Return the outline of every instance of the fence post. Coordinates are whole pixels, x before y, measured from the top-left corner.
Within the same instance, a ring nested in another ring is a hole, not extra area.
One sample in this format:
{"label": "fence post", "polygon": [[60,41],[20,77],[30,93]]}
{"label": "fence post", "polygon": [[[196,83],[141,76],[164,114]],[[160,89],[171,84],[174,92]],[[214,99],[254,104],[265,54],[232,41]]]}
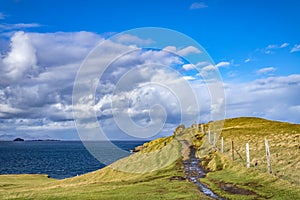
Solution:
{"label": "fence post", "polygon": [[224,140],[222,136],[221,141],[221,152],[224,153]]}
{"label": "fence post", "polygon": [[246,143],[246,158],[247,166],[246,164],[247,168],[250,168],[250,156],[249,143]]}
{"label": "fence post", "polygon": [[231,143],[232,155],[232,160],[234,160],[234,143],[232,139]]}
{"label": "fence post", "polygon": [[271,168],[270,153],[268,142],[268,141],[266,138],[265,140],[266,153],[267,163],[268,173],[272,173]]}
{"label": "fence post", "polygon": [[208,141],[210,145],[211,143],[211,139],[210,130],[208,130]]}
{"label": "fence post", "polygon": [[214,133],[214,135],[213,146],[216,147],[216,133]]}

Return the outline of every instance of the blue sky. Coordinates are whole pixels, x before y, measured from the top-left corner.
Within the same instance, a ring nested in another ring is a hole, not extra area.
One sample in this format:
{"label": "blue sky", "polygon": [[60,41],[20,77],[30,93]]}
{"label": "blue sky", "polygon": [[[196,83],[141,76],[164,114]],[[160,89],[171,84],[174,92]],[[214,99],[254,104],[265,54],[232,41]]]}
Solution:
{"label": "blue sky", "polygon": [[[176,30],[196,40],[209,54],[220,71],[224,84],[226,100],[226,117],[254,116],[296,123],[300,123],[300,97],[299,93],[300,85],[300,20],[300,1],[288,0],[243,1],[233,0],[179,1],[161,1],[155,0],[147,1],[67,1],[47,0],[43,1],[23,0],[2,0],[0,6],[0,49],[1,55],[0,74],[0,135],[3,139],[18,136],[30,138],[46,137],[64,139],[77,139],[76,131],[73,120],[71,100],[72,87],[78,68],[85,57],[96,46],[98,42],[120,32],[139,27],[161,27]],[[170,114],[163,132],[167,134],[179,123]],[[209,120],[209,108],[204,105],[202,110],[205,116],[201,117],[204,122]],[[99,117],[107,127],[107,132],[119,132],[118,128],[109,130],[112,125]],[[192,87],[198,86],[198,81],[190,81]],[[203,99],[209,99],[209,94],[202,94]],[[98,98],[107,98],[104,94]]]}

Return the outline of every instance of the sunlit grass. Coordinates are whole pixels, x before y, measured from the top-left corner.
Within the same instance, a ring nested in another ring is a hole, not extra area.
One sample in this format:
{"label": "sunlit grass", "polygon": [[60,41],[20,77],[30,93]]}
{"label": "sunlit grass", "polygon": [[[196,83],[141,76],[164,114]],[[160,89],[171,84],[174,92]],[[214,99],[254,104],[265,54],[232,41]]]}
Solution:
{"label": "sunlit grass", "polygon": [[[203,157],[202,164],[211,171],[202,181],[208,185],[216,192],[220,195],[229,199],[300,199],[300,145],[299,141],[300,135],[300,125],[272,121],[256,118],[237,118],[225,120],[224,128],[217,142],[217,146],[220,151],[221,147],[221,137],[224,137],[224,153],[214,150],[214,148],[208,144],[206,135],[204,138],[205,142],[194,141],[195,145],[202,143],[204,144],[199,149],[198,155]],[[271,157],[272,175],[267,172],[266,154],[265,149],[264,139],[268,139],[270,147]],[[247,195],[243,194],[233,194],[220,188],[224,185],[245,189],[251,193]],[[250,145],[251,168],[246,168],[246,150],[245,146],[248,141]],[[231,141],[234,141],[234,145],[236,150],[235,155],[235,160],[232,162]],[[201,151],[205,144],[208,150],[209,148],[209,153],[203,155]],[[240,157],[237,152],[241,155]]]}
{"label": "sunlit grass", "polygon": [[172,177],[184,176],[183,171],[183,167],[181,163],[181,148],[180,143],[176,140],[172,140],[167,138],[154,141],[147,145],[148,150],[136,153],[126,158],[124,158],[103,169],[76,177],[63,180],[50,179],[45,176],[33,175],[23,175],[19,176],[15,175],[0,176],[0,184],[5,185],[0,192],[0,199],[137,199],[141,198],[146,199],[209,199],[199,191],[195,185],[189,182],[180,180],[171,180]]}
{"label": "sunlit grass", "polygon": [[[226,119],[222,133],[217,141],[217,145],[220,150],[220,138],[224,137],[225,141],[224,153],[215,150],[207,141],[206,135],[196,128],[188,128],[174,136],[158,139],[145,144],[140,152],[131,155],[116,162],[111,165],[99,170],[79,176],[62,180],[48,179],[46,175],[0,175],[0,199],[141,199],[210,199],[199,191],[195,184],[182,180],[171,179],[174,177],[184,177],[184,172],[181,160],[189,157],[188,145],[192,143],[196,146],[198,156],[202,157],[202,165],[211,171],[201,181],[209,186],[214,192],[227,199],[300,199],[300,188],[299,184],[300,176],[300,144],[300,125],[276,122],[255,118]],[[267,173],[264,141],[266,137],[269,142],[271,154],[272,174]],[[251,169],[246,168],[245,146],[248,141],[250,145]],[[231,159],[231,141],[234,141],[235,147],[242,159],[236,154],[234,162]],[[237,194],[224,190],[224,185],[250,194]],[[212,123],[205,125],[207,129]]]}
{"label": "sunlit grass", "polygon": [[239,162],[245,165],[246,155],[245,143],[249,143],[250,147],[250,152],[251,166],[256,169],[262,172],[267,172],[266,154],[265,149],[264,139],[267,139],[270,147],[272,172],[276,176],[288,181],[293,184],[300,186],[300,125],[280,122],[276,122],[257,118],[238,118],[236,119],[229,119],[225,121],[224,129],[218,141],[218,146],[221,146],[220,138],[224,136],[224,145],[225,153],[229,158],[231,155],[231,141],[234,141],[235,148],[239,152],[243,159],[243,161],[236,153],[235,157],[237,162]]}

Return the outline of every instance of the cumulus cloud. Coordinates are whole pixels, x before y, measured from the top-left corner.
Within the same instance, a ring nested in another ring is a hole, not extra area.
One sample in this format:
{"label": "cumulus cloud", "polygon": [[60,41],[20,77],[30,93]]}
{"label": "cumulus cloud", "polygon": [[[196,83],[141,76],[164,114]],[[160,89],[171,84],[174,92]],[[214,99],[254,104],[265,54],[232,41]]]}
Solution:
{"label": "cumulus cloud", "polygon": [[[5,131],[10,132],[18,131],[23,132],[30,131],[35,132],[48,130],[49,134],[54,131],[56,126],[58,132],[62,130],[74,131],[74,125],[72,128],[73,114],[73,108],[77,111],[84,111],[89,108],[88,113],[95,113],[102,124],[109,124],[110,128],[103,127],[107,130],[115,126],[110,123],[116,110],[110,106],[113,101],[124,106],[117,108],[124,113],[128,113],[137,124],[144,126],[151,122],[149,114],[153,108],[153,104],[162,105],[167,113],[166,123],[168,128],[175,126],[180,122],[180,116],[190,119],[194,119],[198,112],[195,108],[197,104],[191,102],[187,82],[194,78],[190,76],[184,76],[174,70],[171,66],[183,65],[184,61],[180,57],[166,51],[152,50],[144,50],[116,42],[108,41],[103,51],[96,54],[89,62],[93,67],[84,71],[84,76],[80,83],[92,85],[97,91],[95,96],[81,96],[81,103],[72,107],[72,92],[74,80],[81,63],[85,57],[99,42],[105,40],[100,36],[91,32],[55,33],[27,33],[20,31],[11,35],[10,47],[3,55],[0,61],[1,71],[0,97],[1,101],[0,119],[5,123],[11,119],[34,119],[25,124],[12,126]],[[120,52],[132,52],[115,60],[103,73],[101,77],[97,76],[96,79],[90,79],[99,72],[97,70],[105,67],[110,58],[118,57]],[[190,54],[200,52],[196,47],[188,47],[176,50],[181,54]],[[119,94],[113,94],[119,81],[124,77],[128,77]],[[156,115],[153,119],[158,123],[163,116],[163,112],[151,112]],[[127,36],[122,39],[122,43],[130,40],[138,42],[139,38]],[[123,98],[131,103],[129,109],[127,103],[123,105],[119,101]],[[177,97],[181,99],[182,110],[180,110]],[[42,124],[36,124],[34,120],[42,120]],[[151,86],[147,86],[148,83],[158,83]],[[167,86],[159,87],[159,83]],[[173,91],[178,91],[175,97]],[[71,126],[65,126],[66,122]],[[115,132],[119,131],[116,127]]]}
{"label": "cumulus cloud", "polygon": [[[204,62],[205,63],[197,63],[197,66],[202,66],[199,73],[196,75],[203,77],[205,77],[207,79],[213,79],[217,80],[218,75],[218,68],[222,67],[226,67],[230,66],[231,63],[229,62],[222,61],[216,64],[217,65],[208,64]],[[203,65],[203,64],[207,64],[205,65],[203,66]]]}
{"label": "cumulus cloud", "polygon": [[[114,85],[115,94],[107,93],[97,93],[95,99],[97,99],[96,106],[93,108],[93,100],[88,96],[80,96],[79,103],[76,108],[79,115],[83,113],[82,118],[89,118],[93,112],[88,110],[96,109],[99,119],[106,120],[113,117],[113,113],[117,113],[122,116],[123,121],[127,118],[123,115],[130,115],[134,122],[144,127],[153,121],[149,119],[149,114],[154,105],[160,105],[165,109],[165,113],[155,112],[156,116],[153,120],[161,119],[166,114],[168,118],[165,119],[167,123],[180,123],[180,116],[185,116],[190,119],[192,115],[195,117],[198,113],[196,108],[197,104],[190,102],[193,98],[189,94],[189,86],[185,78],[182,78],[171,66],[174,64],[179,64],[183,62],[177,57],[164,51],[142,50],[138,50],[117,60],[107,69],[107,73],[102,77],[100,85],[104,86],[106,84],[110,87]],[[130,126],[130,130],[140,130],[129,125],[131,124],[126,123],[126,131]],[[120,71],[117,76],[110,71]],[[122,66],[126,66],[126,70],[118,70],[125,68]],[[194,110],[191,110],[191,105],[193,105]],[[160,120],[156,123],[161,122],[164,120]],[[80,112],[81,109],[86,112]],[[177,98],[180,98],[179,103]],[[175,98],[171,96],[176,95]]]}
{"label": "cumulus cloud", "polygon": [[300,51],[300,45],[296,44],[295,44],[293,48],[292,48],[290,52],[292,53],[295,52]]}
{"label": "cumulus cloud", "polygon": [[226,93],[227,113],[227,117],[250,116],[256,116],[276,120],[291,121],[289,122],[299,123],[300,113],[295,110],[299,105],[298,99],[300,98],[299,94],[300,86],[300,75],[294,73],[294,75],[274,77],[270,77],[263,79],[258,79],[254,81],[245,83],[226,84],[225,89]]}
{"label": "cumulus cloud", "polygon": [[185,56],[191,54],[197,54],[202,52],[197,48],[193,46],[189,46],[187,47],[177,51],[178,54],[182,56]]}
{"label": "cumulus cloud", "polygon": [[180,49],[178,49],[174,46],[168,46],[163,49],[164,50],[174,52],[178,54],[179,55],[184,56],[192,54],[197,54],[202,53],[199,49],[193,46],[188,46],[184,48]]}
{"label": "cumulus cloud", "polygon": [[20,109],[14,108],[7,104],[0,104],[0,110],[1,110],[0,114],[0,118],[4,118],[8,117],[12,114],[19,113],[23,111]]}
{"label": "cumulus cloud", "polygon": [[190,70],[195,69],[195,66],[192,64],[184,64],[182,67],[183,69],[187,71]]}
{"label": "cumulus cloud", "polygon": [[101,41],[104,40],[100,36],[94,33],[82,31],[80,32],[67,32],[69,33],[64,32],[48,33],[43,34],[39,33],[27,33],[28,37],[31,37],[32,43],[35,47],[37,51],[37,56],[40,65],[49,67],[50,66],[55,66],[68,64],[72,63],[81,62],[89,52],[92,49]]}
{"label": "cumulus cloud", "polygon": [[[10,48],[3,52],[0,62],[0,99],[1,103],[0,116],[0,120],[5,120],[1,124],[6,124],[11,119],[37,119],[48,118],[43,127],[47,127],[48,122],[53,124],[60,121],[73,121],[72,104],[72,93],[73,83],[78,69],[82,61],[92,48],[94,48],[101,39],[99,35],[93,33],[87,32],[61,33],[63,32],[51,33],[26,33],[22,31],[17,31],[11,37]],[[26,131],[26,125],[29,130],[31,125],[37,127],[35,124],[24,124],[22,130],[17,131]],[[7,133],[11,132],[14,133],[15,128],[12,124],[11,128],[6,130]],[[74,133],[74,125],[72,128]]]}
{"label": "cumulus cloud", "polygon": [[273,73],[274,72],[276,71],[276,68],[272,67],[264,67],[266,68],[262,68],[256,71],[256,74],[260,75]]}
{"label": "cumulus cloud", "polygon": [[123,44],[145,44],[147,45],[153,43],[153,41],[152,40],[148,38],[149,39],[142,39],[136,36],[128,34],[122,34],[118,36],[115,40],[117,42]]}
{"label": "cumulus cloud", "polygon": [[[272,77],[245,83],[226,84],[226,99],[211,100],[207,84],[192,74],[194,67],[201,71],[201,75],[208,78],[217,71],[219,67],[225,67],[231,64],[224,61],[213,66],[206,62],[200,62],[194,65],[186,63],[183,59],[167,51],[171,51],[183,55],[201,53],[197,48],[190,46],[179,48],[171,46],[165,48],[166,51],[154,50],[145,50],[111,41],[106,43],[102,52],[98,52],[89,62],[93,67],[85,71],[80,83],[81,88],[85,83],[95,89],[95,94],[90,94],[86,96],[79,94],[79,103],[72,107],[72,94],[74,79],[83,59],[103,38],[97,34],[88,32],[58,33],[27,33],[20,31],[12,35],[9,49],[5,52],[0,60],[0,119],[1,127],[0,134],[13,132],[36,134],[43,133],[58,138],[75,138],[75,130],[73,122],[73,111],[88,115],[82,117],[82,121],[86,121],[85,126],[91,129],[97,127],[98,123],[90,122],[88,117],[94,114],[103,128],[117,139],[120,131],[113,119],[115,113],[127,113],[137,126],[146,126],[151,124],[151,115],[157,124],[166,120],[165,129],[161,131],[165,133],[177,125],[183,116],[186,121],[194,121],[201,112],[200,119],[204,122],[210,120],[211,114],[223,108],[222,105],[227,102],[229,116],[255,115],[274,119],[278,118],[280,111],[286,111],[290,114],[285,120],[290,120],[291,116],[299,118],[298,94],[300,82],[299,74],[286,77]],[[115,60],[111,63],[109,59],[127,51],[131,52]],[[126,35],[122,42],[138,40],[140,39]],[[262,68],[259,73],[270,73],[275,69]],[[109,65],[100,78],[98,69],[103,69],[109,61]],[[267,101],[261,101],[261,99],[269,99],[271,104]],[[73,134],[66,136],[65,132]],[[197,101],[191,96],[195,95]],[[161,105],[162,110],[156,105]],[[163,114],[168,114],[165,119]],[[286,101],[286,105],[281,104]],[[128,139],[128,135],[123,137]]]}
{"label": "cumulus cloud", "polygon": [[195,2],[191,4],[190,9],[192,10],[197,9],[201,9],[209,7],[203,2]]}
{"label": "cumulus cloud", "polygon": [[218,63],[214,66],[218,68],[222,67],[226,67],[230,66],[230,62],[222,61]]}
{"label": "cumulus cloud", "polygon": [[[37,63],[36,52],[35,48],[33,46],[29,37],[23,32],[18,32],[14,34],[14,35],[11,39],[11,50],[7,56],[3,60],[3,66],[1,67],[2,75],[3,76],[12,80],[16,80],[22,78],[25,74],[30,75],[35,75],[37,70],[38,70],[36,63]],[[4,80],[4,77],[2,77],[2,80]]]}

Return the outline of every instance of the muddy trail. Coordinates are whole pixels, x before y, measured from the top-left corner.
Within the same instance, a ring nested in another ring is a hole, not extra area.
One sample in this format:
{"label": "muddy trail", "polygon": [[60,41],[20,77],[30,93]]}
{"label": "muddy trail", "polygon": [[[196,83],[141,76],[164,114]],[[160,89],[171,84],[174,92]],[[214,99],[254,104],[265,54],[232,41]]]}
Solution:
{"label": "muddy trail", "polygon": [[189,158],[184,160],[183,162],[185,174],[186,176],[185,178],[194,183],[198,186],[199,190],[205,194],[206,195],[214,199],[223,200],[226,198],[222,198],[217,195],[211,190],[198,180],[200,179],[198,178],[203,178],[205,177],[207,172],[202,168],[200,164],[201,160],[197,158],[196,157],[195,153],[196,153],[195,147],[191,146],[189,148]]}

